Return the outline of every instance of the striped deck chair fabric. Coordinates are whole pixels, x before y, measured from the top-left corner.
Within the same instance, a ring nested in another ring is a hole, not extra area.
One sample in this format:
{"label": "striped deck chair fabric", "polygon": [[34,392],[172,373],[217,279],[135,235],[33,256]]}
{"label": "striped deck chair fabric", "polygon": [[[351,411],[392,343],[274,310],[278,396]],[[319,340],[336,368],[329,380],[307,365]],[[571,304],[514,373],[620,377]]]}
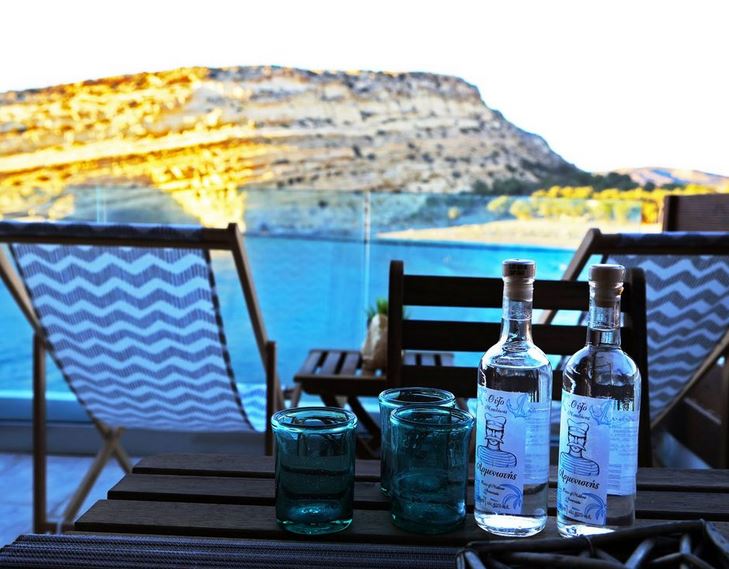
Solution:
{"label": "striped deck chair fabric", "polygon": [[[166,238],[199,240],[201,228],[176,226],[114,225],[112,237],[159,241],[159,247],[133,247],[12,243],[8,245],[46,336],[47,349],[73,392],[93,418],[114,427],[180,431],[245,431],[253,428],[241,402],[230,362],[209,251],[202,249],[164,248]],[[82,237],[99,231],[110,237],[110,226],[89,224],[28,223],[0,222],[0,235],[77,235]]]}
{"label": "striped deck chair fabric", "polygon": [[[644,270],[646,279],[648,368],[649,372],[651,418],[654,422],[681,394],[694,374],[729,330],[729,234],[672,232],[655,234],[620,234],[614,252],[603,256],[606,262],[616,262],[628,267],[639,267]],[[666,254],[673,244],[679,243],[682,251],[691,250],[696,254]],[[702,255],[701,251],[724,249],[728,255],[720,254]],[[631,254],[616,253],[621,249],[646,252]]]}

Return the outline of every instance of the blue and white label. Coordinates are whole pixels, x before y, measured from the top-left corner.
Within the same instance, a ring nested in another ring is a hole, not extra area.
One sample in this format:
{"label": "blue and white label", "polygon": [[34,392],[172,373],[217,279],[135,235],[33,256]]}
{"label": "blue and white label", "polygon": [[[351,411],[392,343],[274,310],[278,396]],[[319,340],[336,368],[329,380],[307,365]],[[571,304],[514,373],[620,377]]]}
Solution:
{"label": "blue and white label", "polygon": [[532,402],[528,393],[502,391],[481,387],[478,397],[475,500],[477,509],[491,513],[518,514],[522,513],[524,485],[545,484],[548,478],[549,458],[549,425],[550,402]]}
{"label": "blue and white label", "polygon": [[635,479],[637,467],[637,444],[638,416],[634,408],[625,409],[619,407],[619,402],[613,399],[585,397],[562,391],[557,503],[559,511],[571,519],[594,525],[606,525],[608,495],[629,495],[635,493]]}

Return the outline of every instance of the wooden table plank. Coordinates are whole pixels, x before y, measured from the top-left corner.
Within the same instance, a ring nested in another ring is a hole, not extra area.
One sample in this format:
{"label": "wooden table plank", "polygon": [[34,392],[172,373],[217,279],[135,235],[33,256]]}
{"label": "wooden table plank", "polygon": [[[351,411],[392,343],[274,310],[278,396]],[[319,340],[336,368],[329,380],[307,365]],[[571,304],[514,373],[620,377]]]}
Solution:
{"label": "wooden table plank", "polygon": [[[272,457],[237,455],[203,454],[185,454],[171,453],[142,458],[133,468],[133,473],[252,477],[272,478],[273,474],[274,461]],[[717,492],[729,492],[729,470],[692,470],[653,468],[639,468],[637,482],[639,490],[663,490]],[[379,481],[380,469],[379,462],[372,460],[361,460],[356,462],[356,476],[358,480]],[[550,468],[550,486],[556,486],[556,465]],[[473,467],[468,476],[473,480]]]}
{"label": "wooden table plank", "polygon": [[[271,506],[247,506],[223,504],[200,504],[147,501],[103,500],[98,502],[76,522],[75,529],[79,531],[146,534],[187,535],[219,537],[315,540],[316,536],[299,536],[283,531],[275,523],[275,509]],[[354,516],[352,525],[345,531],[320,537],[321,540],[335,542],[422,544],[424,537],[402,531],[392,525],[388,511],[363,511],[357,510]],[[484,535],[470,516],[464,529],[432,539],[427,538],[430,545],[442,545],[459,546],[472,539],[481,539]]]}
{"label": "wooden table plank", "polygon": [[[108,495],[109,499],[175,501],[232,504],[274,505],[274,483],[272,479],[252,479],[244,480],[226,477],[132,474],[125,477],[110,490]],[[636,515],[641,518],[684,519],[704,518],[708,520],[729,521],[729,493],[684,492],[641,490],[636,497]],[[355,508],[388,510],[390,504],[381,493],[377,482],[357,481],[355,485]],[[549,488],[549,515],[556,515],[556,489]],[[468,510],[473,512],[473,487],[469,486]]]}
{"label": "wooden table plank", "polygon": [[[244,479],[227,477],[133,474],[126,476],[109,490],[107,497],[111,500],[176,501],[183,502],[230,504],[273,505],[275,489],[273,479],[256,478]],[[358,481],[355,486],[354,507],[360,509],[374,509],[385,510],[389,508],[389,503],[380,490],[378,482]]]}
{"label": "wooden table plank", "polygon": [[[112,500],[100,500],[76,521],[75,531],[102,533],[109,532],[120,533],[274,539],[298,539],[315,540],[315,536],[298,536],[281,530],[275,523],[275,509],[271,506],[216,504],[200,504],[171,502]],[[447,534],[426,536],[405,532],[393,526],[388,512],[375,510],[355,510],[351,527],[340,533],[321,536],[317,539],[335,542],[422,544],[446,546],[462,546],[472,540],[499,539],[478,528],[472,515],[468,515],[464,527]],[[542,538],[557,537],[555,518],[550,517],[545,531],[539,534]],[[724,535],[729,535],[729,522],[715,524]],[[648,525],[662,521],[638,519],[635,525]]]}

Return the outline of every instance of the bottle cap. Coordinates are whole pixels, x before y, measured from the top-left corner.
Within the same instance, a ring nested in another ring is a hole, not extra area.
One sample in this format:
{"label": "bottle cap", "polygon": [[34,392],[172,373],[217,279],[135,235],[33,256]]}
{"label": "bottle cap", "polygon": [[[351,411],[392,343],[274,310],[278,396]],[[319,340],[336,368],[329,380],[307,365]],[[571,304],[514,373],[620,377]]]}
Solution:
{"label": "bottle cap", "polygon": [[598,285],[614,286],[619,283],[624,283],[625,269],[622,265],[616,264],[595,264],[590,267],[589,274],[589,280],[594,282]]}
{"label": "bottle cap", "polygon": [[502,262],[502,273],[503,277],[512,277],[534,279],[536,271],[536,265],[534,261],[526,259],[509,259]]}
{"label": "bottle cap", "polygon": [[616,264],[597,264],[590,267],[588,279],[593,286],[594,295],[594,299],[597,306],[607,307],[613,305],[622,293],[625,274],[625,269],[622,265]]}
{"label": "bottle cap", "polygon": [[533,284],[536,272],[536,265],[534,261],[525,259],[507,259],[502,264],[502,273],[504,281],[504,296],[512,300],[531,302],[533,297]]}

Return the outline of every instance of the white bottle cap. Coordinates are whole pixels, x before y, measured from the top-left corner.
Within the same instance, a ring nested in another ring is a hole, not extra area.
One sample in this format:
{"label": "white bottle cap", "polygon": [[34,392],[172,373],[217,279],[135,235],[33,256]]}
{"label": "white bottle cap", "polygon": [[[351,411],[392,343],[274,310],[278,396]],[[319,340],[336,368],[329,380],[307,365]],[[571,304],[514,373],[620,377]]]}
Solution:
{"label": "white bottle cap", "polygon": [[594,294],[595,301],[598,306],[611,306],[622,293],[625,274],[625,269],[622,265],[616,264],[598,264],[590,266],[588,279],[594,286]]}
{"label": "white bottle cap", "polygon": [[536,265],[534,261],[525,259],[509,259],[502,262],[502,273],[504,281],[504,295],[511,300],[531,302],[533,297],[533,284],[536,272]]}
{"label": "white bottle cap", "polygon": [[503,277],[516,277],[530,279],[534,279],[536,272],[536,265],[534,261],[526,259],[509,259],[502,262],[502,273]]}

